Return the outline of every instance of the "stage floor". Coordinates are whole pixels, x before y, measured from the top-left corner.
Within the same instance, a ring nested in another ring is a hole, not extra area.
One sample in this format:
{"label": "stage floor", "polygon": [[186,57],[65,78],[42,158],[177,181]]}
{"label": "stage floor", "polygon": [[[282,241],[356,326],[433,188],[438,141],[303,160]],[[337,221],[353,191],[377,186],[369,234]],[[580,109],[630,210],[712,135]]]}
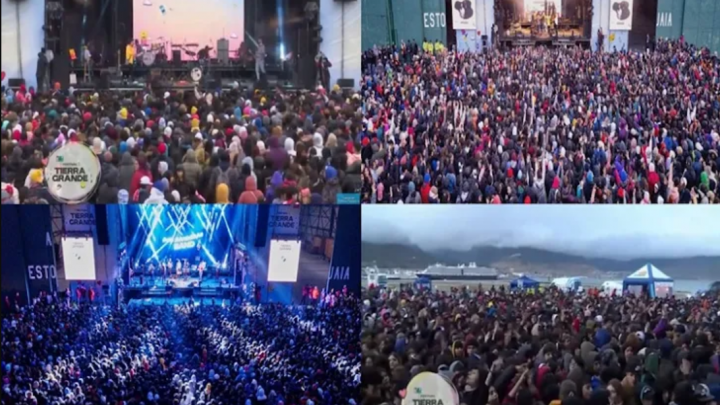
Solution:
{"label": "stage floor", "polygon": [[[177,297],[173,297],[169,298],[149,298],[131,299],[128,303],[129,306],[139,306],[162,305],[170,305],[174,306],[181,305],[185,305],[191,302],[191,298]],[[228,306],[232,304],[232,301],[228,299],[210,298],[193,298],[192,302],[198,305],[215,305]]]}
{"label": "stage floor", "polygon": [[186,277],[165,279],[161,277],[142,277],[142,284],[141,281],[141,277],[137,276],[132,278],[129,287],[134,288],[143,287],[147,287],[151,289],[165,289],[168,281],[173,288],[193,288],[197,282],[199,288],[215,288],[223,286],[221,280],[225,281],[225,287],[229,287],[232,280],[232,275],[216,277],[214,275],[210,277],[205,276],[201,282],[199,277]]}
{"label": "stage floor", "polygon": [[[530,28],[523,28],[519,23],[514,25],[506,31],[505,39],[512,39],[519,36],[522,37],[529,37],[540,40],[551,40],[556,37],[546,30],[540,34],[533,35]],[[583,34],[583,29],[572,29],[568,28],[558,30],[557,34],[557,38],[581,38]]]}

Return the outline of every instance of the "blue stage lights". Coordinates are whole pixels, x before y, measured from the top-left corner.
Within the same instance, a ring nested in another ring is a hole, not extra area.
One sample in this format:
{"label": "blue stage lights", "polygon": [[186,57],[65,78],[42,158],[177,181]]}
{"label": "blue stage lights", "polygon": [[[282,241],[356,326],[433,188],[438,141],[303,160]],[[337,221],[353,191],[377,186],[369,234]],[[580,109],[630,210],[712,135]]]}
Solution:
{"label": "blue stage lights", "polygon": [[134,232],[129,246],[135,261],[135,265],[165,261],[169,258],[174,261],[186,259],[192,261],[198,258],[212,266],[221,266],[227,269],[227,261],[234,242],[235,217],[240,221],[244,215],[243,207],[224,205],[139,205],[130,207],[131,228]]}

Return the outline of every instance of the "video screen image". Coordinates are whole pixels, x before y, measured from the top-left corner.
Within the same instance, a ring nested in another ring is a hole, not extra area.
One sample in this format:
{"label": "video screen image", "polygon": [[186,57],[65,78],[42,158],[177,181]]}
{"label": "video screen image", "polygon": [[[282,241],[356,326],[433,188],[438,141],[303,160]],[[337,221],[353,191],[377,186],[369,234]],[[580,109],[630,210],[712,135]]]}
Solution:
{"label": "video screen image", "polygon": [[199,51],[207,46],[213,49],[209,53],[210,58],[217,58],[217,41],[222,38],[229,40],[229,59],[237,59],[240,46],[244,40],[244,0],[133,0],[133,37],[141,43],[142,49],[137,49],[138,55],[145,50],[162,51],[170,58],[173,50],[180,50],[183,62],[197,60]]}
{"label": "video screen image", "polygon": [[136,259],[135,268],[142,264],[187,261],[194,265],[204,262],[211,268],[217,268],[224,271],[228,269],[228,258],[233,242],[234,216],[237,210],[229,209],[223,205],[195,206],[191,205],[179,205],[170,207],[156,206],[134,206],[129,217],[130,231],[135,235],[130,246],[131,253]]}

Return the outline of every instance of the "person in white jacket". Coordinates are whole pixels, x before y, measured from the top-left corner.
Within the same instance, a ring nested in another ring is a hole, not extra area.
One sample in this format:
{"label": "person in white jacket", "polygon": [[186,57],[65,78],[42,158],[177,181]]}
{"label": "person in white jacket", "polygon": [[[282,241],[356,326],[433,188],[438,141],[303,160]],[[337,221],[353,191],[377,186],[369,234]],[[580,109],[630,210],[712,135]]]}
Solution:
{"label": "person in white jacket", "polygon": [[167,179],[163,179],[154,183],[149,196],[145,202],[145,204],[168,204],[168,202],[165,198],[165,191],[168,187],[168,183]]}

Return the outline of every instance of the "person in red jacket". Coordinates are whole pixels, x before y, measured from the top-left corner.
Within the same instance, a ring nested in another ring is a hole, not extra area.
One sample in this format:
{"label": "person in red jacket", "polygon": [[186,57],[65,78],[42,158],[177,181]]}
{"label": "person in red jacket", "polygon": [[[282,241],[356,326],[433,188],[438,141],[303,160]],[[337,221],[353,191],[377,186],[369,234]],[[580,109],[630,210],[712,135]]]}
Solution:
{"label": "person in red jacket", "polygon": [[152,176],[147,160],[146,156],[144,154],[140,154],[137,159],[137,165],[135,173],[133,175],[131,182],[131,188],[128,193],[132,196],[140,187],[140,181],[145,175],[149,178],[151,182],[153,181]]}
{"label": "person in red jacket", "polygon": [[655,170],[655,166],[653,162],[649,164],[648,173],[648,179],[649,191],[652,197],[653,196],[655,195],[656,191],[655,187],[659,184],[660,180],[659,176]]}
{"label": "person in red jacket", "polygon": [[258,204],[264,202],[264,196],[262,192],[258,190],[257,185],[255,178],[251,175],[246,178],[245,183],[245,191],[240,195],[238,203],[241,204]]}
{"label": "person in red jacket", "polygon": [[421,196],[421,200],[423,204],[428,204],[429,202],[429,196],[431,188],[430,183],[430,175],[426,173],[424,177],[424,182],[422,187],[421,188],[420,192]]}

